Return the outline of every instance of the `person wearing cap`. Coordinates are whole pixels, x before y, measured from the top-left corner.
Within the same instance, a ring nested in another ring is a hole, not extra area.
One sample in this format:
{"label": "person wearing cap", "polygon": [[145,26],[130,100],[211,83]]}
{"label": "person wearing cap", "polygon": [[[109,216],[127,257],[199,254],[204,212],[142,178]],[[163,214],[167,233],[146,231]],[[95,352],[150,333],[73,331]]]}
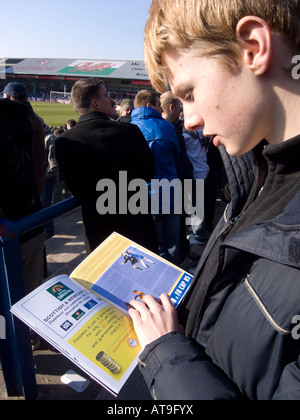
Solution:
{"label": "person wearing cap", "polygon": [[24,85],[18,82],[9,82],[2,93],[4,98],[14,101],[22,103],[27,106],[28,112],[28,116],[31,122],[33,130],[32,146],[32,150],[34,163],[35,175],[35,179],[37,184],[38,194],[41,195],[43,186],[44,172],[45,149],[44,142],[44,123],[43,119],[36,114],[33,109],[28,99],[26,88]]}
{"label": "person wearing cap", "polygon": [[[14,221],[26,216],[31,215],[40,210],[42,207],[36,185],[32,150],[33,128],[28,113],[28,107],[22,103],[6,98],[0,100],[0,206],[2,210],[2,216],[9,220]],[[20,235],[20,239],[23,275],[25,287],[25,294],[29,293],[41,284],[43,280],[44,268],[43,259],[44,237],[43,227],[38,227]]]}
{"label": "person wearing cap", "polygon": [[120,111],[119,109],[120,116],[118,120],[118,121],[125,122],[130,122],[131,120],[131,114],[134,108],[134,106],[133,102],[129,99],[125,99],[121,102],[120,107]]}
{"label": "person wearing cap", "polygon": [[27,99],[27,94],[25,86],[23,84],[16,82],[12,82],[7,84],[2,93],[4,98],[5,98],[17,101],[26,101]]}

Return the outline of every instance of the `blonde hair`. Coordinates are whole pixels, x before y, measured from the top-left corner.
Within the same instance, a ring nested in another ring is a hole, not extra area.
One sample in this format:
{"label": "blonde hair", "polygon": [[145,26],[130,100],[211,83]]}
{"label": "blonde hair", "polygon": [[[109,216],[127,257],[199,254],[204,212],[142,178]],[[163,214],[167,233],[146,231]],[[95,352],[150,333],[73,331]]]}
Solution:
{"label": "blonde hair", "polygon": [[163,93],[160,98],[161,102],[161,108],[165,111],[169,108],[171,104],[174,106],[177,104],[180,104],[180,99],[175,96],[171,91],[166,91],[168,92]]}
{"label": "blonde hair", "polygon": [[162,62],[163,53],[168,49],[174,48],[178,50],[189,50],[192,54],[210,57],[222,57],[222,62],[232,71],[236,70],[240,64],[241,52],[239,41],[236,32],[237,23],[245,16],[257,16],[265,20],[272,30],[282,34],[289,42],[292,48],[297,53],[300,49],[300,0],[152,0],[145,31],[145,41],[144,48],[146,67],[155,91],[162,92],[168,90],[168,86],[165,69]]}
{"label": "blonde hair", "polygon": [[147,104],[150,103],[154,106],[156,105],[156,101],[159,96],[157,93],[157,92],[150,90],[141,90],[136,96],[134,100],[134,108],[143,107],[147,107]]}

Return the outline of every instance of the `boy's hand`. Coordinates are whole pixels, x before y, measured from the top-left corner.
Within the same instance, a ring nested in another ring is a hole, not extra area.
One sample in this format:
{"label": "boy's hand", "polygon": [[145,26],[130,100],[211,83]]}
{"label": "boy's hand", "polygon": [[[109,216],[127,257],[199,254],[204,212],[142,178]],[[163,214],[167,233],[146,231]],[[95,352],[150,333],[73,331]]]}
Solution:
{"label": "boy's hand", "polygon": [[177,312],[167,294],[162,294],[158,300],[149,295],[145,295],[142,302],[135,300],[130,301],[131,309],[129,309],[129,314],[132,318],[135,330],[141,345],[144,349],[147,344],[149,344],[162,336],[175,331],[182,332],[182,328],[179,324]]}

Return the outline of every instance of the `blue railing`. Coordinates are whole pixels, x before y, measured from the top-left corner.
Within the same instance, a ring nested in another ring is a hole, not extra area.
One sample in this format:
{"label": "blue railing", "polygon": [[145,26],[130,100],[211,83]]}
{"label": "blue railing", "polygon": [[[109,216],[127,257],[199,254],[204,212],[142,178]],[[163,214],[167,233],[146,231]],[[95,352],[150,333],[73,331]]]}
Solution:
{"label": "blue railing", "polygon": [[72,197],[36,213],[13,222],[6,219],[0,219],[0,316],[4,317],[6,330],[5,333],[5,339],[0,339],[0,356],[5,384],[8,396],[24,396],[26,400],[32,399],[36,396],[37,391],[33,359],[29,330],[26,326],[11,314],[10,310],[12,305],[17,302],[25,296],[25,292],[24,281],[22,271],[22,266],[20,242],[20,235],[36,227],[41,226],[58,217],[80,206],[80,202],[76,199]]}

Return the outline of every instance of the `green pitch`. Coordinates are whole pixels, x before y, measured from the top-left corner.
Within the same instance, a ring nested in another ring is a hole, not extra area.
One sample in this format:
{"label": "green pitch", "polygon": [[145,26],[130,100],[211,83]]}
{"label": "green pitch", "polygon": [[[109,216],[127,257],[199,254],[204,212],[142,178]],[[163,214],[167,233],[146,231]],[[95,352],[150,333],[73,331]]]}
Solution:
{"label": "green pitch", "polygon": [[48,126],[60,126],[66,124],[69,119],[73,119],[78,122],[79,115],[76,113],[71,105],[65,104],[46,102],[37,102],[33,101],[31,104],[36,114],[40,116]]}

